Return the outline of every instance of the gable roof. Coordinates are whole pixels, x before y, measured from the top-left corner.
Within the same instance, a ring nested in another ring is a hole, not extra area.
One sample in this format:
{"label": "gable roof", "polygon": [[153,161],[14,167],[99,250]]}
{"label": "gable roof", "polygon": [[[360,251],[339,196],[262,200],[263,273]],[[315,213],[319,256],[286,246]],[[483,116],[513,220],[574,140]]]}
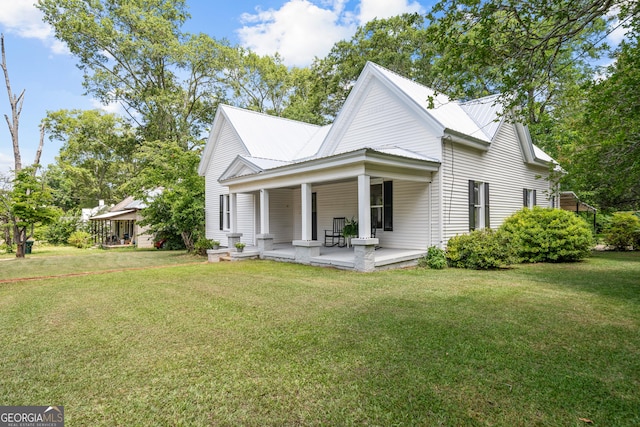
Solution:
{"label": "gable roof", "polygon": [[[218,109],[211,134],[202,156],[198,172],[204,176],[213,153],[216,136],[221,130],[223,123],[228,123],[246,149],[246,154],[240,154],[228,167],[220,179],[225,180],[238,175],[254,174],[296,163],[335,155],[342,135],[348,127],[366,95],[371,84],[375,80],[400,99],[404,104],[422,117],[427,125],[437,135],[484,150],[488,149],[503,122],[503,110],[497,95],[464,102],[452,100],[447,96],[371,62],[367,63],[333,124],[324,127],[277,117],[222,104]],[[555,161],[533,144],[525,126],[520,126],[518,136],[523,149],[524,160],[529,163],[546,164]],[[383,148],[374,146],[362,147],[405,157],[414,157],[416,153],[399,152],[397,148],[387,146]]]}
{"label": "gable roof", "polygon": [[315,154],[326,134],[328,128],[256,112],[227,105],[220,105],[217,110],[213,128],[203,154],[199,167],[199,173],[203,175],[211,159],[215,137],[220,131],[223,123],[228,123],[236,134],[246,149],[249,157],[288,162]]}

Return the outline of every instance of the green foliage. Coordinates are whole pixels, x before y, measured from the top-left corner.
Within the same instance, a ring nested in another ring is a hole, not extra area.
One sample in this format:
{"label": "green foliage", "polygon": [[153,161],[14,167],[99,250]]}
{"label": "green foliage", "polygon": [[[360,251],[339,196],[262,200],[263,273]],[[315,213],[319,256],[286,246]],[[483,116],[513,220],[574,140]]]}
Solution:
{"label": "green foliage", "polygon": [[468,234],[458,235],[450,239],[447,245],[446,256],[448,264],[453,267],[482,270],[501,268],[514,262],[514,254],[510,239],[510,235],[500,230],[483,229],[473,231]]}
{"label": "green foliage", "polygon": [[446,254],[444,250],[435,246],[433,246],[428,248],[427,255],[419,260],[419,266],[424,267],[428,267],[432,269],[444,269],[447,265],[447,261]]}
{"label": "green foliage", "polygon": [[345,221],[345,225],[343,228],[342,232],[343,236],[348,237],[353,237],[358,236],[358,223],[356,219],[352,217],[351,219],[346,219]]}
{"label": "green foliage", "polygon": [[639,249],[636,245],[640,236],[640,220],[635,214],[627,212],[617,212],[612,215],[609,225],[605,231],[605,242],[609,245],[614,247],[618,250],[625,250],[634,245],[634,249]]}
{"label": "green foliage", "polygon": [[523,262],[568,262],[581,260],[589,256],[594,244],[592,233],[590,227],[585,220],[571,212],[558,209],[536,207],[532,209],[525,208],[517,212],[505,220],[500,229],[509,235],[519,258]]}
{"label": "green foliage", "polygon": [[212,239],[200,238],[195,242],[194,247],[194,251],[196,254],[206,256],[206,251],[215,247],[219,245],[218,241]]}
{"label": "green foliage", "polygon": [[81,229],[82,225],[81,219],[78,210],[74,211],[70,211],[61,215],[54,221],[43,229],[43,238],[48,242],[55,245],[66,244],[72,233]]}
{"label": "green foliage", "polygon": [[68,244],[78,248],[86,248],[91,246],[91,234],[85,231],[74,231],[69,237],[67,241]]}

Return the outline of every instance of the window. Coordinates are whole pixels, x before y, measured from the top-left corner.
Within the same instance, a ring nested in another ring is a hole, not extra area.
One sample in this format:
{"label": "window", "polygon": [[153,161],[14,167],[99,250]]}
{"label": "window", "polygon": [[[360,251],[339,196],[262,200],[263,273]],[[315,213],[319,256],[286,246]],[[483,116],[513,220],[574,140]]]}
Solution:
{"label": "window", "polygon": [[220,194],[219,213],[219,230],[226,230],[230,229],[230,200],[228,195]]}
{"label": "window", "polygon": [[392,181],[384,181],[384,182],[372,184],[370,188],[371,223],[372,228],[378,229],[382,229],[386,231],[393,231],[393,208]]}
{"label": "window", "polygon": [[528,189],[524,188],[526,189],[523,189],[523,206],[526,207],[532,208],[532,207],[536,206],[536,190]]}
{"label": "window", "polygon": [[469,227],[470,231],[477,229],[485,228],[490,228],[489,201],[489,184],[477,181],[469,180]]}

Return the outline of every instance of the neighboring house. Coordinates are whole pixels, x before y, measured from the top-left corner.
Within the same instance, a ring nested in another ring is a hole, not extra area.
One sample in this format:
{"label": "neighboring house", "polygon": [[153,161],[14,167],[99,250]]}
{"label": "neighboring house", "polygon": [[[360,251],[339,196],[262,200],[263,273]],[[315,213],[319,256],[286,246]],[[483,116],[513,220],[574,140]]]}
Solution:
{"label": "neighboring house", "polygon": [[90,218],[104,212],[108,211],[113,205],[109,206],[105,205],[104,200],[100,199],[97,206],[92,208],[81,208],[81,223],[85,223],[89,222]]}
{"label": "neighboring house", "polygon": [[[263,258],[287,259],[310,264],[323,264],[325,230],[331,230],[334,217],[357,218],[360,231],[348,255],[328,264],[365,271],[416,260],[431,246],[444,247],[451,237],[478,228],[499,226],[505,218],[524,206],[556,204],[554,184],[548,178],[556,162],[532,143],[527,127],[506,119],[494,96],[465,102],[455,101],[375,64],[368,62],[333,124],[322,127],[261,114],[228,106],[219,106],[199,167],[206,184],[206,236],[230,247],[238,240],[254,246]],[[283,255],[288,245],[290,256]]]}
{"label": "neighboring house", "polygon": [[115,247],[135,245],[140,248],[152,248],[154,245],[154,236],[146,233],[146,228],[138,224],[142,218],[141,210],[146,207],[145,203],[130,196],[111,208],[108,212],[90,217],[91,225],[91,233],[94,239],[94,243],[106,247]]}

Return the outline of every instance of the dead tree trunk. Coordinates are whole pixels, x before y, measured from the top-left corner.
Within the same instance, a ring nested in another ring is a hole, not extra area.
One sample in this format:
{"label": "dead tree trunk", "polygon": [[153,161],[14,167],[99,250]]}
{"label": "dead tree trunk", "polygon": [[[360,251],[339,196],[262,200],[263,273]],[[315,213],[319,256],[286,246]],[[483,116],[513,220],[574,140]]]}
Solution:
{"label": "dead tree trunk", "polygon": [[22,169],[22,165],[20,152],[18,131],[19,129],[19,119],[22,109],[24,99],[25,89],[17,96],[13,94],[9,78],[8,69],[6,63],[6,57],[4,39],[4,35],[0,34],[1,64],[0,65],[4,74],[7,91],[11,108],[11,121],[8,115],[4,114],[11,136],[13,145],[14,157],[14,173],[17,174]]}

